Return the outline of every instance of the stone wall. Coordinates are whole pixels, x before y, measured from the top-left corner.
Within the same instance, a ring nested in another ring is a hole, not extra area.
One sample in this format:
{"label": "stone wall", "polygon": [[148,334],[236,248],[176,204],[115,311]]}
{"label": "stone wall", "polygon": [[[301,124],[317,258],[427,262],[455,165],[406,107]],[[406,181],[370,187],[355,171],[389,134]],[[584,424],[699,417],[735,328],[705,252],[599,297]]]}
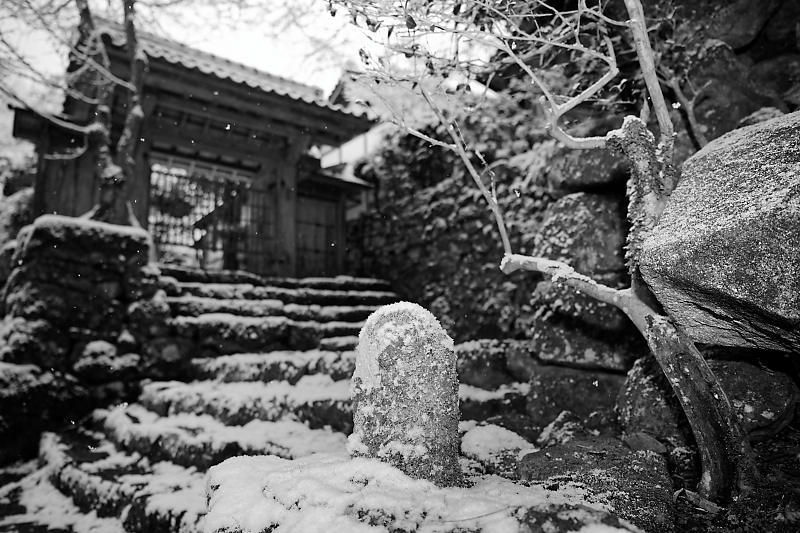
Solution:
{"label": "stone wall", "polygon": [[[474,186],[455,168],[453,173],[430,187],[409,188],[395,181],[410,180],[413,176],[379,176],[376,206],[354,225],[352,248],[360,250],[354,266],[364,273],[389,279],[401,296],[431,309],[457,342],[478,338],[504,338],[531,339],[534,351],[542,361],[586,368],[624,372],[646,348],[626,318],[615,309],[577,294],[536,274],[521,271],[505,277],[498,269],[503,250],[490,212]],[[538,154],[524,169],[509,170],[498,180],[497,193],[506,218],[514,251],[566,261],[579,271],[614,287],[627,284],[623,248],[626,232],[624,185],[628,170],[624,161],[604,150],[581,152],[559,148],[550,140],[542,140],[531,149]]]}
{"label": "stone wall", "polygon": [[[12,253],[10,274],[3,293],[6,314],[0,333],[0,359],[5,366],[0,418],[0,441],[9,435],[16,435],[17,447],[34,442],[39,430],[79,418],[94,406],[132,397],[138,392],[138,378],[152,374],[160,362],[143,356],[141,350],[159,336],[169,313],[164,292],[158,289],[158,271],[148,266],[149,238],[145,230],[46,214],[20,231]],[[0,460],[12,451],[0,451]]]}

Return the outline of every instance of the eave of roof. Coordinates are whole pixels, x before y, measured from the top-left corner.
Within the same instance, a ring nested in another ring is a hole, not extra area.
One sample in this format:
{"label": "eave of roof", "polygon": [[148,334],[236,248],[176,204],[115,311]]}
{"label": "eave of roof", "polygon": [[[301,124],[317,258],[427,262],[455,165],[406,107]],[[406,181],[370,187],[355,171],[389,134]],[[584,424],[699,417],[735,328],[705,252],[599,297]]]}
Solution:
{"label": "eave of roof", "polygon": [[[297,82],[278,76],[184,45],[180,43],[139,30],[137,34],[140,43],[148,57],[160,59],[170,64],[177,65],[190,70],[196,70],[204,74],[290,99],[296,102],[302,102],[335,113],[347,116],[364,122],[363,131],[367,131],[374,123],[375,119],[366,113],[353,112],[340,105],[327,102],[319,88]],[[126,39],[122,26],[111,21],[101,20],[98,24],[100,31],[109,37],[113,46],[123,49]]]}

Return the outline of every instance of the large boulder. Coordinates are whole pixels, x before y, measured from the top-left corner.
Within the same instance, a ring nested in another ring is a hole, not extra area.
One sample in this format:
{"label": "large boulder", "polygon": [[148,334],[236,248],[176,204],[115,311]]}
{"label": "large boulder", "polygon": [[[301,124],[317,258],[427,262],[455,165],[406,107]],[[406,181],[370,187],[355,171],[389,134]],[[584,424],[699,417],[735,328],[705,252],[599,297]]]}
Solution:
{"label": "large boulder", "polygon": [[640,266],[643,277],[665,309],[695,341],[715,345],[741,346],[788,351],[800,351],[800,196],[800,111],[733,131],[713,141],[684,163],[682,176],[665,209],[659,224],[643,243]]}

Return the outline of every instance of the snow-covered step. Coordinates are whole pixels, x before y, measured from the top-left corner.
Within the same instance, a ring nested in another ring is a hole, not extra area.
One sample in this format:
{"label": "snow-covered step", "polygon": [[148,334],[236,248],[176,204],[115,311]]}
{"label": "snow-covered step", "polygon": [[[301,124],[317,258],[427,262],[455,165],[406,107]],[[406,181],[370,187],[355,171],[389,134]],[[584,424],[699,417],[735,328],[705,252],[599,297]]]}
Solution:
{"label": "snow-covered step", "polygon": [[335,381],[325,374],[303,376],[295,385],[286,381],[225,383],[214,381],[199,381],[190,383],[176,382],[154,382],[144,386],[139,400],[145,407],[163,416],[178,413],[208,414],[229,425],[241,425],[253,420],[275,421],[280,420],[295,420],[308,423],[311,428],[320,428],[328,426],[335,430],[349,433],[352,429],[352,411],[350,397],[349,380]]}
{"label": "snow-covered step", "polygon": [[358,335],[349,335],[351,336],[328,337],[321,339],[319,343],[319,347],[321,350],[334,351],[351,351],[355,349],[358,343]]}
{"label": "snow-covered step", "polygon": [[381,306],[377,304],[367,305],[343,305],[287,304],[282,308],[282,313],[288,317],[297,320],[307,320],[321,322],[363,322],[369,315]]}
{"label": "snow-covered step", "polygon": [[335,321],[329,322],[297,321],[284,317],[275,316],[259,317],[242,316],[226,313],[210,313],[197,316],[180,316],[169,320],[169,324],[177,336],[190,341],[204,348],[220,354],[285,349],[305,350],[318,347],[322,338],[357,334],[362,326],[362,322],[345,322]]}
{"label": "snow-covered step", "polygon": [[24,475],[15,480],[0,484],[0,532],[9,533],[78,533],[85,532],[108,533],[124,533],[123,522],[117,517],[98,517],[95,511],[84,512],[74,504],[71,498],[61,493],[50,481],[47,468],[37,468],[34,461],[23,465],[29,469]]}
{"label": "snow-covered step", "polygon": [[290,288],[271,286],[259,286],[247,283],[239,284],[224,284],[189,282],[178,282],[178,288],[180,295],[187,295],[210,298],[225,299],[252,299],[256,300],[271,299],[279,300],[285,303],[327,305],[379,305],[393,302],[397,300],[397,295],[390,291],[313,289],[309,288]]}
{"label": "snow-covered step", "polygon": [[281,278],[265,278],[265,284],[285,288],[304,288],[338,290],[361,290],[384,291],[391,291],[390,285],[387,281],[373,278],[362,278],[342,275],[334,277]]}
{"label": "snow-covered step", "polygon": [[243,316],[263,317],[270,316],[283,316],[300,321],[330,322],[334,321],[345,322],[357,322],[365,320],[379,305],[358,305],[330,306],[295,304],[285,304],[279,300],[273,299],[258,300],[238,299],[223,299],[185,295],[173,297],[167,299],[174,316],[196,316],[212,313],[225,313]]}
{"label": "snow-covered step", "polygon": [[335,380],[348,378],[353,374],[355,363],[355,356],[353,351],[344,352],[315,350],[309,351],[277,351],[262,353],[242,353],[216,357],[192,359],[189,366],[190,375],[197,380],[214,380],[226,382],[257,381],[288,381],[295,384],[303,375],[316,374],[327,374]]}
{"label": "snow-covered step", "polygon": [[460,414],[462,420],[484,420],[499,414],[524,413],[527,396],[530,390],[530,383],[513,383],[503,385],[492,391],[461,383],[459,387],[459,396]]}
{"label": "snow-covered step", "polygon": [[[156,382],[145,385],[139,401],[146,407],[162,415],[181,413],[208,414],[229,425],[241,425],[253,420],[265,420],[270,421],[289,419],[305,422],[313,428],[329,426],[335,430],[349,434],[352,429],[352,408],[350,394],[349,380],[335,381],[325,374],[303,376],[295,385],[285,381],[224,383],[215,381],[179,382]],[[467,385],[461,385],[459,391],[462,419],[484,420],[493,416],[513,412],[524,413],[525,397],[529,388],[528,383],[516,383],[511,385],[505,385],[494,391],[488,391]]]}
{"label": "snow-covered step", "polygon": [[223,299],[193,296],[167,297],[168,304],[174,316],[195,316],[212,313],[225,313],[246,316],[264,317],[269,316],[286,316],[282,311],[285,303],[275,299],[254,300],[236,299]]}
{"label": "snow-covered step", "polygon": [[203,470],[228,458],[239,455],[275,455],[290,459],[323,452],[347,454],[345,447],[346,439],[344,434],[326,429],[311,429],[303,423],[292,421],[281,421],[273,422],[254,420],[242,426],[228,426],[208,415],[199,415],[180,413],[164,417],[138,404],[118,406],[109,410],[97,410],[94,415],[95,421],[101,425],[107,437],[119,447],[147,457],[152,461],[166,460],[184,466],[190,466]]}
{"label": "snow-covered step", "polygon": [[74,431],[60,434],[44,433],[41,441],[39,459],[53,485],[63,494],[71,498],[77,507],[87,513],[94,512],[97,517],[120,517],[128,533],[144,533],[158,531],[195,531],[197,522],[205,512],[204,475],[193,468],[185,468],[170,462],[152,462],[139,454],[122,452],[100,435]]}

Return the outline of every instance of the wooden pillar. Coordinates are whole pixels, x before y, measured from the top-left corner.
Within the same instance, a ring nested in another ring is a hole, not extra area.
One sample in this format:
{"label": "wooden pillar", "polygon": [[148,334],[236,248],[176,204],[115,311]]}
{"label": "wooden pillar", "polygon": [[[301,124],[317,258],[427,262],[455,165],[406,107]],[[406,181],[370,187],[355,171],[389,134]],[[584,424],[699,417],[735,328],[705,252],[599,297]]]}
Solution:
{"label": "wooden pillar", "polygon": [[341,190],[338,195],[336,214],[335,245],[335,270],[334,274],[339,274],[343,273],[344,269],[346,246],[346,237],[347,233],[346,222],[347,200],[347,193]]}
{"label": "wooden pillar", "polygon": [[284,157],[277,170],[276,203],[276,247],[275,270],[277,275],[290,277],[297,276],[297,252],[296,248],[297,236],[296,227],[297,203],[298,165],[301,156],[307,151],[308,139],[300,137],[287,139],[287,147]]}

